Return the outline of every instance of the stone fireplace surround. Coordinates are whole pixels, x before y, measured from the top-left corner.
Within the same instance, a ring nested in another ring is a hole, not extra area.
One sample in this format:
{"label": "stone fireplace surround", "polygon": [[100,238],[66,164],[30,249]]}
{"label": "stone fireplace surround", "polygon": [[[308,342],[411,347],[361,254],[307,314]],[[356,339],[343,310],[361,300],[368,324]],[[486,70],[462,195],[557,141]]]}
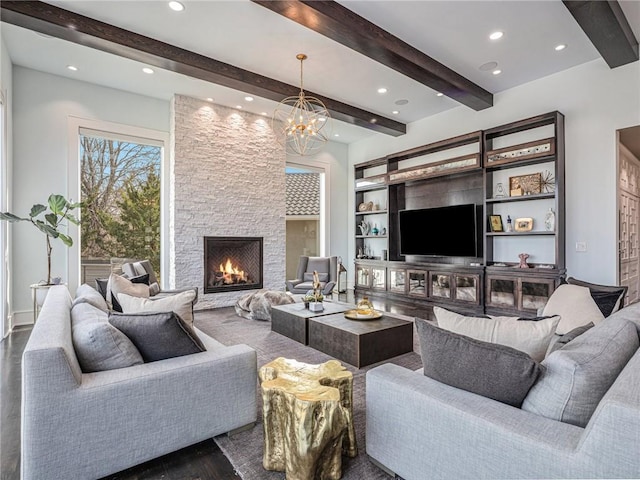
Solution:
{"label": "stone fireplace surround", "polygon": [[199,284],[199,300],[195,307],[199,310],[233,305],[247,290],[204,294],[204,236],[233,237],[263,237],[263,288],[283,291],[285,287],[286,217],[285,151],[276,141],[268,118],[214,104],[187,96],[175,95],[171,104],[170,240],[170,282],[177,288]]}

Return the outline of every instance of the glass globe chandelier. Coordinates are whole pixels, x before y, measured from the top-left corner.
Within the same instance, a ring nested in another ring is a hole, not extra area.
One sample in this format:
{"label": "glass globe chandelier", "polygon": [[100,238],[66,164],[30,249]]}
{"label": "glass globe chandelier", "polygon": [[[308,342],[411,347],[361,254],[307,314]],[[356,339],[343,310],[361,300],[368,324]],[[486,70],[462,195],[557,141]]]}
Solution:
{"label": "glass globe chandelier", "polygon": [[324,103],[316,97],[306,96],[303,89],[303,62],[308,56],[304,54],[299,54],[295,57],[300,61],[300,91],[298,96],[290,96],[281,101],[274,111],[273,120],[273,128],[279,143],[284,146],[288,154],[299,155],[303,156],[315,153],[320,150],[327,141],[330,134],[330,116]]}

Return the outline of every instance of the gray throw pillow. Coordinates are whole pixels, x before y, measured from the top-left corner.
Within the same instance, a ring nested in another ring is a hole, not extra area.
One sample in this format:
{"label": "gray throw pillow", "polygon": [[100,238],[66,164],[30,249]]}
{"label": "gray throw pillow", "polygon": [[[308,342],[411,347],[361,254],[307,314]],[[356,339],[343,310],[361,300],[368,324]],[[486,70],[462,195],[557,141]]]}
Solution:
{"label": "gray throw pillow", "polygon": [[139,352],[130,340],[116,328],[105,321],[86,321],[74,326],[72,332],[72,338],[75,352],[82,371],[88,373],[123,368],[143,363],[143,359]]}
{"label": "gray throw pillow", "polygon": [[77,288],[76,293],[76,297],[73,302],[72,308],[76,305],[80,303],[88,303],[105,312],[108,312],[108,307],[107,303],[102,295],[94,288],[87,284],[82,284]]}
{"label": "gray throw pillow", "polygon": [[416,317],[415,321],[420,344],[424,375],[451,386],[472,392],[516,407],[520,406],[542,371],[542,367],[527,354],[508,346],[481,341],[437,327],[429,322]]}
{"label": "gray throw pillow", "polygon": [[597,406],[626,364],[638,349],[640,343],[637,330],[634,324],[623,318],[610,317],[581,335],[558,350],[550,354],[541,364],[547,368],[528,394],[523,403],[522,409],[545,417],[582,427],[586,426]]}
{"label": "gray throw pillow", "polygon": [[81,302],[74,305],[71,310],[71,322],[72,328],[74,328],[81,323],[92,323],[99,322],[108,323],[108,313],[101,309],[87,302]]}
{"label": "gray throw pillow", "polygon": [[156,312],[124,313],[112,312],[109,316],[109,322],[125,334],[139,350],[145,362],[149,362],[206,351],[204,346],[191,326],[184,321],[175,312]]}

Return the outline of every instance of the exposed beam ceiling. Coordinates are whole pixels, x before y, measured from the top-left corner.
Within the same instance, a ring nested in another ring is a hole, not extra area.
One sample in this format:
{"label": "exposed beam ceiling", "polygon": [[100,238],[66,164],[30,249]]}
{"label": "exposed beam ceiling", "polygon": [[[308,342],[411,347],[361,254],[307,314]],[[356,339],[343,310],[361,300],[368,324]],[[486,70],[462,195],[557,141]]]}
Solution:
{"label": "exposed beam ceiling", "polygon": [[489,92],[403,41],[336,2],[332,0],[250,0],[334,40],[449,97],[475,110],[481,110],[493,106],[493,95]]}
{"label": "exposed beam ceiling", "polygon": [[563,0],[564,4],[609,66],[613,68],[634,62],[639,60],[638,42],[617,0],[586,1],[582,0]]}
{"label": "exposed beam ceiling", "polygon": [[[1,1],[2,21],[58,38],[100,50],[171,71],[214,83],[279,102],[285,97],[299,94],[299,88],[169,44],[39,1]],[[393,136],[398,136],[406,133],[406,125],[396,121],[312,92],[305,92],[322,100],[334,118],[341,121]]]}

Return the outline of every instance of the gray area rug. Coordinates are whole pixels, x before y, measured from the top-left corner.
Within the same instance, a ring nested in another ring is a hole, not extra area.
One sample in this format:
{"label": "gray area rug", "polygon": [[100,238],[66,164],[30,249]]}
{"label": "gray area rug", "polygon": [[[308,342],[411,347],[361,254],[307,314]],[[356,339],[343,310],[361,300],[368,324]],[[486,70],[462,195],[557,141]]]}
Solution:
{"label": "gray area rug", "polygon": [[[226,345],[245,343],[256,350],[259,367],[281,356],[312,364],[322,363],[333,358],[272,331],[270,322],[251,320],[238,316],[232,306],[208,311],[195,312],[195,325],[201,330]],[[243,480],[281,480],[285,478],[285,473],[266,471],[262,465],[263,444],[262,403],[258,390],[258,421],[254,428],[231,436],[221,435],[214,439]],[[354,422],[359,454],[354,458],[342,457],[343,480],[388,480],[392,477],[374,465],[366,455],[365,434],[365,372],[381,363],[358,369],[343,362],[346,368],[353,373],[354,379]],[[394,358],[387,361],[415,370],[422,367],[420,356],[416,353],[412,352]]]}

